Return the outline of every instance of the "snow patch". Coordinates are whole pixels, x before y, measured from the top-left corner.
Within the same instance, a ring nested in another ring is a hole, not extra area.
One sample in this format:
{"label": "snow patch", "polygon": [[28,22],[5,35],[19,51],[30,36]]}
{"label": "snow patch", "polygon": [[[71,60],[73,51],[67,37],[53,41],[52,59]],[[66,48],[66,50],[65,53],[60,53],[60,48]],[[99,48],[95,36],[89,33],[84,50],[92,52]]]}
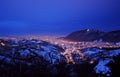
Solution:
{"label": "snow patch", "polygon": [[111,62],[113,62],[113,59],[106,59],[104,60],[100,60],[98,64],[94,69],[97,75],[98,74],[103,73],[101,74],[108,76],[109,76],[109,75],[111,72],[110,67],[109,67],[105,65]]}

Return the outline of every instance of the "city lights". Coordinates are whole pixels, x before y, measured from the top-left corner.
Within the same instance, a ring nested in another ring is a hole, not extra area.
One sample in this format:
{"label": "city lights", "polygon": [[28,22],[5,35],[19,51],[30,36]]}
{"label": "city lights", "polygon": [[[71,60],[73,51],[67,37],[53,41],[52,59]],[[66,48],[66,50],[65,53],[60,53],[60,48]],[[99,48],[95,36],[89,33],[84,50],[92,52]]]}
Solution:
{"label": "city lights", "polygon": [[[26,39],[30,40],[34,39],[41,40],[48,42],[52,43],[51,44],[59,46],[63,48],[64,50],[65,51],[60,53],[60,54],[66,57],[67,61],[67,63],[71,63],[75,64],[75,62],[72,56],[73,53],[77,53],[78,54],[80,59],[84,61],[86,61],[87,60],[85,56],[81,51],[81,50],[86,48],[97,47],[101,49],[104,48],[108,49],[106,48],[116,48],[120,47],[120,44],[118,44],[107,42],[77,42],[69,41],[65,40],[57,39],[54,37],[50,38],[52,37],[44,36],[45,37],[41,36],[34,36],[30,35],[28,36],[20,37],[19,39],[17,38],[9,38],[9,39],[13,40],[17,40],[15,41],[20,40]],[[3,46],[7,45],[3,42],[1,41],[0,41],[0,45]],[[92,60],[90,60],[89,63],[92,64],[95,62]],[[38,48],[39,48],[39,46],[35,46]],[[8,40],[8,37],[6,37],[7,38]]]}

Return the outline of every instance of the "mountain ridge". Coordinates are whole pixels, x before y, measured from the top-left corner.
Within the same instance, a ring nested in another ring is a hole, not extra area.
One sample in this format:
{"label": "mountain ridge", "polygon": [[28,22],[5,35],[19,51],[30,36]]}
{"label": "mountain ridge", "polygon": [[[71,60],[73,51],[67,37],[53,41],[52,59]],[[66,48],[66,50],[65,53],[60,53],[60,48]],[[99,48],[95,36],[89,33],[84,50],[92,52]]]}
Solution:
{"label": "mountain ridge", "polygon": [[111,42],[119,42],[120,40],[120,30],[117,30],[108,32],[104,32],[99,30],[89,29],[83,29],[85,30],[76,31],[71,33],[65,37],[64,36],[64,40],[77,41],[98,41]]}

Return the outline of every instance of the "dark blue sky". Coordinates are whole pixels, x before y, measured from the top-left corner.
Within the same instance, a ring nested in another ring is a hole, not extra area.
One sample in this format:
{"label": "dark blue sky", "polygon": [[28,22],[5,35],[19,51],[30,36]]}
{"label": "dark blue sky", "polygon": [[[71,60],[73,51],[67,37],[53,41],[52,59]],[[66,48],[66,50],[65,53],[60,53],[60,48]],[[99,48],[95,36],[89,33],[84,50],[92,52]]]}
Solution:
{"label": "dark blue sky", "polygon": [[102,30],[107,31],[113,30],[120,29],[120,0],[0,0],[0,33],[3,34],[9,34],[13,33],[15,34],[20,33],[18,34],[31,33],[50,34],[60,34],[69,33],[73,31],[88,28],[98,29]]}

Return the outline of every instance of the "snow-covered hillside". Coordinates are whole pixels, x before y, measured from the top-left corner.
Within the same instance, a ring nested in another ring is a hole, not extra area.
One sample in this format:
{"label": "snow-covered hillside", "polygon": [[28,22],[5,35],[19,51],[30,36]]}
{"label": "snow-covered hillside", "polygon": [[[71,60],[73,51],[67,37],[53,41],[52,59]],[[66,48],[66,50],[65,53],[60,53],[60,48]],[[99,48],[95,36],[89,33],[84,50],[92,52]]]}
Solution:
{"label": "snow-covered hillside", "polygon": [[60,53],[65,52],[61,47],[54,45],[44,41],[38,40],[22,40],[18,41],[8,40],[0,40],[0,77],[29,77],[46,77],[50,76],[55,77],[107,77],[114,76],[114,67],[118,67],[114,65],[119,65],[119,61],[118,61],[120,57],[120,49],[107,50],[98,48],[97,47],[84,49],[79,51],[81,53],[85,56],[84,57],[83,60],[79,54],[78,56],[78,51],[71,53],[71,56],[75,62],[75,64],[71,63],[67,63],[67,61],[66,57],[62,54]]}
{"label": "snow-covered hillside", "polygon": [[114,61],[114,57],[116,57],[120,55],[120,49],[110,50],[109,51],[100,49],[98,48],[90,48],[85,51],[84,52],[85,56],[86,54],[87,59],[90,59],[95,61],[96,63],[97,61],[97,64],[94,68],[95,73],[97,74],[101,74],[101,76],[99,77],[108,76],[108,77],[111,76],[112,72],[110,67],[108,66],[107,65],[107,64],[116,62]]}

